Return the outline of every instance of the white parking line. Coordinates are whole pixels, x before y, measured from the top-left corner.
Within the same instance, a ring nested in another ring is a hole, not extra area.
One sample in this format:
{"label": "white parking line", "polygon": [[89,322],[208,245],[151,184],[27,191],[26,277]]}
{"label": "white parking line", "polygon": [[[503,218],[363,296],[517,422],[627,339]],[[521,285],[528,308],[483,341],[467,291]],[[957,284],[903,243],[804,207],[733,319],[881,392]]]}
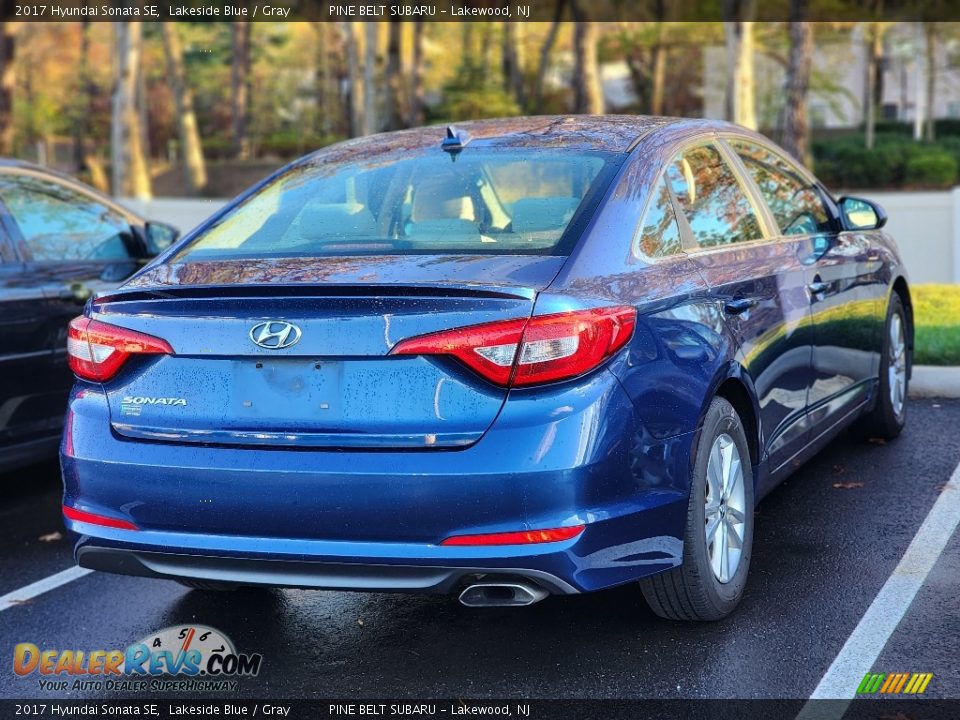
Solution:
{"label": "white parking line", "polygon": [[[865,674],[870,671],[911,604],[960,522],[960,465],[958,465],[923,522],[899,563],[869,607],[812,694],[811,700],[834,699],[851,699]],[[806,720],[821,716],[813,704],[808,704],[797,717]],[[840,708],[834,704],[827,708],[830,716],[835,716]]]}
{"label": "white parking line", "polygon": [[49,591],[85,576],[93,571],[88,569],[75,566],[42,579],[19,589],[6,594],[0,597],[0,612],[19,605]]}

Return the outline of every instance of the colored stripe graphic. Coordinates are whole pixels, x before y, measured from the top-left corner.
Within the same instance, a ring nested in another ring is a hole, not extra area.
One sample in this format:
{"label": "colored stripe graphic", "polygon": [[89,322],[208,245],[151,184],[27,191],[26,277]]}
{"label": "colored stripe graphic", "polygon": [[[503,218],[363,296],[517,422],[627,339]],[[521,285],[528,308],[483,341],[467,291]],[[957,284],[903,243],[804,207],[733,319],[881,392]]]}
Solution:
{"label": "colored stripe graphic", "polygon": [[867,673],[856,690],[856,694],[872,694],[876,693],[885,694],[923,694],[933,677],[933,673]]}

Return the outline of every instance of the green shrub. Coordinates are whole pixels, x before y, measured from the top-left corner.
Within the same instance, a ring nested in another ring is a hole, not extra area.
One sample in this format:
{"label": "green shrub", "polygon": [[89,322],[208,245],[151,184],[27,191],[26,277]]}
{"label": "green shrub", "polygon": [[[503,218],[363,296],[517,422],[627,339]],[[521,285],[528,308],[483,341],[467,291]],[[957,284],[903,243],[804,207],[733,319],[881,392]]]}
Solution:
{"label": "green shrub", "polygon": [[828,186],[847,189],[866,188],[875,189],[905,187],[949,187],[955,183],[960,169],[960,137],[949,137],[932,144],[913,141],[913,137],[886,130],[877,134],[874,150],[866,150],[862,135],[857,134],[817,141],[813,145],[814,165],[817,175]]}
{"label": "green shrub", "polygon": [[941,188],[953,185],[957,177],[958,168],[956,158],[941,150],[937,152],[928,152],[914,155],[908,158],[905,165],[905,184],[912,186]]}

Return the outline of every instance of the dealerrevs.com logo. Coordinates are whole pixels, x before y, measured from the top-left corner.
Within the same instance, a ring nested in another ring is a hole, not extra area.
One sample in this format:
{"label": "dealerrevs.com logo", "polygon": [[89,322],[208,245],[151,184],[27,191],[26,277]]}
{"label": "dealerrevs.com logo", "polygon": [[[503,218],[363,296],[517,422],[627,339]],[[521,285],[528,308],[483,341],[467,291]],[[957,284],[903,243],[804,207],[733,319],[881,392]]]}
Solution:
{"label": "dealerrevs.com logo", "polygon": [[238,653],[233,643],[224,633],[204,625],[170,626],[123,649],[89,650],[43,648],[30,642],[19,643],[14,647],[13,672],[22,677],[37,675],[40,689],[45,691],[110,690],[127,692],[134,691],[224,691],[233,692],[239,688],[238,677],[252,677],[260,673],[262,654]]}

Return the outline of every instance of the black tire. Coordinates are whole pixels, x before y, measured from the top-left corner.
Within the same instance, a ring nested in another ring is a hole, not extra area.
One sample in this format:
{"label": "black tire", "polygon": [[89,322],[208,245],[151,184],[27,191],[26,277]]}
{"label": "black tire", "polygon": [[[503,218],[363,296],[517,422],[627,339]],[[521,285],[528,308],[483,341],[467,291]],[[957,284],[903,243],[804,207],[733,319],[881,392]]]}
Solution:
{"label": "black tire", "polygon": [[[640,585],[645,599],[656,614],[666,619],[693,621],[712,621],[724,618],[736,608],[744,593],[752,550],[754,498],[752,469],[748,445],[742,422],[732,405],[723,398],[714,398],[708,410],[696,447],[683,548],[683,561],[679,567],[641,580]],[[743,533],[739,565],[727,582],[720,582],[710,565],[709,545],[705,535],[708,463],[715,441],[725,434],[732,439],[741,460],[744,495]]]}
{"label": "black tire", "polygon": [[[895,438],[902,432],[906,419],[907,404],[906,400],[909,382],[909,369],[911,364],[910,347],[911,327],[900,296],[894,292],[891,296],[885,321],[879,371],[878,394],[875,405],[871,412],[863,417],[859,424],[858,435],[868,438],[881,438],[887,440]],[[905,346],[903,361],[906,365],[906,375],[903,388],[903,401],[898,413],[891,396],[890,369],[892,361],[891,354],[891,329],[895,316],[899,317],[904,336]]]}

